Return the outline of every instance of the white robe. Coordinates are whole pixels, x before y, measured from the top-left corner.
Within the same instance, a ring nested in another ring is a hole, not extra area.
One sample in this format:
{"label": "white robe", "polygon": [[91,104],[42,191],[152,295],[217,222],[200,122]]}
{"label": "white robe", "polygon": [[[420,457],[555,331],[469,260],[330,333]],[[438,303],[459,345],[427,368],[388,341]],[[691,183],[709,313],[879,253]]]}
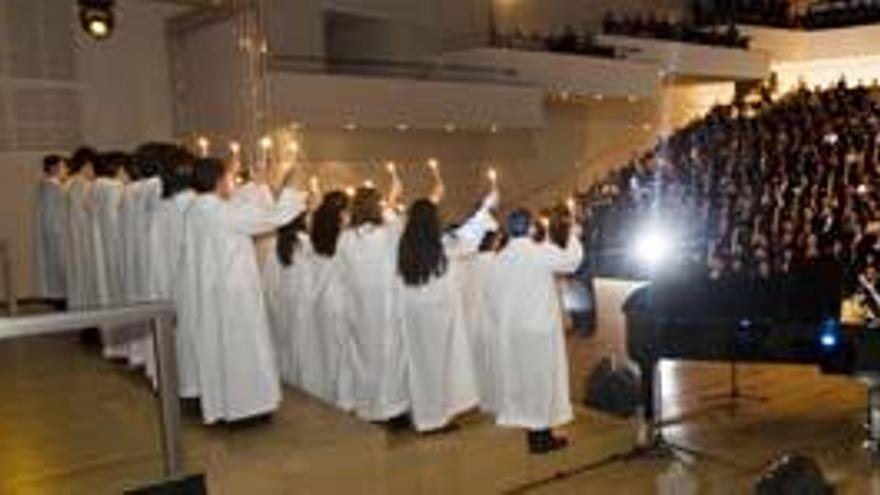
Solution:
{"label": "white robe", "polygon": [[400,294],[402,288],[396,273],[397,245],[401,230],[398,218],[390,218],[381,226],[367,225],[348,229],[341,234],[337,251],[347,303],[346,312],[347,327],[351,344],[351,365],[354,376],[353,405],[358,417],[370,421],[387,420],[406,412],[409,406],[406,382],[406,362],[402,340]]}
{"label": "white robe", "polygon": [[407,361],[408,388],[412,407],[413,422],[418,431],[429,431],[443,427],[456,415],[477,406],[479,398],[472,354],[467,335],[461,297],[462,279],[459,262],[476,249],[478,242],[468,242],[479,238],[496,224],[486,209],[482,209],[453,235],[444,237],[444,247],[448,260],[447,270],[442,276],[432,278],[426,285],[415,287],[404,285],[402,301],[403,311],[403,331]]}
{"label": "white robe", "polygon": [[[195,197],[195,192],[187,190],[161,202],[156,213],[153,224],[155,235],[151,235],[150,258],[155,261],[154,268],[150,273],[150,293],[161,299],[173,301],[178,314],[180,313],[181,295],[177,281],[182,262],[185,215]],[[175,332],[180,396],[186,398],[198,398],[197,376],[194,343],[186,338],[180,331]]]}
{"label": "white robe", "polygon": [[[122,195],[124,188],[122,183],[114,179],[99,177],[93,183],[92,201],[97,234],[96,253],[99,258],[97,262],[103,267],[98,272],[98,303],[105,306],[121,304],[125,302],[123,276],[122,228],[119,215]],[[125,334],[111,329],[102,329],[102,339],[104,347],[104,356],[110,358],[125,358],[128,354],[128,345]]]}
{"label": "white robe", "polygon": [[91,307],[97,304],[96,260],[93,245],[94,241],[91,199],[90,198],[92,185],[90,181],[79,176],[74,176],[70,181],[68,191],[68,214],[69,250],[66,262],[66,278],[68,282],[68,301],[70,309],[79,309]]}
{"label": "white robe", "polygon": [[491,291],[490,284],[496,253],[492,252],[481,252],[468,257],[462,264],[459,271],[463,276],[461,295],[470,345],[476,374],[480,400],[480,407],[483,411],[491,413],[495,412],[495,376],[493,356],[493,346],[497,327],[489,307]]}
{"label": "white robe", "polygon": [[247,202],[225,201],[213,194],[201,195],[195,199],[186,219],[181,289],[186,291],[181,309],[180,328],[195,344],[199,389],[204,423],[211,424],[220,421],[233,421],[274,411],[281,401],[280,382],[276,365],[254,244],[251,236],[271,231],[292,220],[304,207],[303,196],[286,189],[271,209],[260,208]]}
{"label": "white robe", "polygon": [[67,296],[66,288],[65,257],[69,244],[67,237],[68,216],[67,211],[67,194],[64,186],[60,181],[50,178],[44,178],[40,183],[37,190],[36,199],[34,239],[36,267],[36,284],[38,295],[43,298],[54,299],[63,299]]}
{"label": "white robe", "polygon": [[[157,241],[158,233],[154,227],[154,219],[161,203],[161,194],[162,186],[159,178],[154,177],[139,181],[133,191],[133,195],[129,219],[131,223],[126,232],[131,237],[127,245],[129,249],[126,268],[133,271],[127,280],[131,302],[141,302],[159,299],[160,295],[154,292],[151,280],[154,264],[151,254],[152,247]],[[129,361],[132,366],[144,366],[147,376],[155,382],[156,376],[153,341],[149,326],[145,324],[133,326],[130,332]]]}
{"label": "white robe", "polygon": [[538,243],[522,238],[513,239],[498,255],[492,273],[492,308],[498,327],[494,349],[496,359],[497,423],[504,426],[514,426],[535,430],[555,427],[571,421],[573,417],[569,396],[569,371],[563,329],[560,299],[555,279],[556,274],[573,273],[580,264],[582,253],[581,243],[572,235],[565,250],[549,242]]}
{"label": "white robe", "polygon": [[310,291],[310,246],[308,237],[300,232],[300,244],[293,255],[293,265],[284,267],[275,252],[268,252],[262,266],[262,278],[270,324],[272,328],[274,346],[276,351],[276,360],[282,380],[285,384],[295,387],[302,387],[300,372],[300,363],[302,358],[303,338],[310,323],[306,317],[306,298]]}
{"label": "white robe", "polygon": [[352,410],[354,403],[353,393],[354,385],[354,373],[351,362],[354,350],[349,326],[346,318],[348,301],[343,288],[339,262],[337,258],[329,258],[312,253],[310,266],[309,291],[305,296],[305,315],[308,323],[302,339],[300,365],[301,378],[304,389],[313,395],[344,410]]}

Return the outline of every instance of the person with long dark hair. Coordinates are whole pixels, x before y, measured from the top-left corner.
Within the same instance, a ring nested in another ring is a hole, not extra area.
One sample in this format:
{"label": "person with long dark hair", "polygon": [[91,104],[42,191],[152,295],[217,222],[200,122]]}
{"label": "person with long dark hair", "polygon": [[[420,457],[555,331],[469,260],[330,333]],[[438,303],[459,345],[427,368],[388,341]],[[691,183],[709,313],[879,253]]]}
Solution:
{"label": "person with long dark hair", "polygon": [[563,448],[568,443],[565,439],[554,435],[551,429],[571,421],[573,417],[569,396],[569,375],[559,295],[555,280],[557,275],[574,273],[581,261],[582,249],[576,229],[572,229],[564,249],[551,242],[536,242],[531,238],[533,227],[530,212],[520,209],[508,214],[507,230],[511,240],[499,254],[492,272],[491,289],[493,314],[498,326],[495,345],[497,380],[497,424],[528,429],[527,441],[530,452],[540,454]]}
{"label": "person with long dark hair", "polygon": [[304,212],[277,230],[274,242],[275,252],[263,261],[262,275],[270,324],[273,330],[275,346],[281,379],[285,384],[296,387],[302,387],[301,370],[302,352],[310,333],[306,301],[311,289],[311,272],[312,258],[311,247],[308,235],[308,213]]}
{"label": "person with long dark hair", "polygon": [[310,280],[310,292],[303,294],[309,323],[306,329],[307,334],[300,349],[300,374],[303,388],[310,393],[328,403],[336,405],[344,410],[351,410],[353,406],[352,388],[354,378],[352,364],[353,343],[346,318],[347,295],[344,291],[339,259],[336,255],[339,239],[345,226],[349,198],[343,191],[333,191],[324,196],[323,201],[313,214],[309,236],[312,248]]}
{"label": "person with long dark hair", "polygon": [[199,195],[193,202],[186,218],[181,287],[184,292],[179,324],[180,330],[193,339],[197,359],[198,381],[202,414],[204,423],[232,422],[273,413],[281,402],[280,379],[277,368],[253,237],[259,234],[270,232],[289,222],[305,210],[305,194],[291,189],[296,173],[289,173],[282,190],[271,208],[261,208],[249,202],[232,200],[235,169],[216,159],[201,159],[194,163],[194,187]]}
{"label": "person with long dark hair", "polygon": [[489,211],[497,201],[497,193],[493,190],[475,215],[451,233],[444,236],[438,206],[442,196],[442,181],[436,168],[433,168],[437,186],[432,197],[416,200],[408,210],[405,226],[398,247],[398,273],[403,283],[402,300],[402,317],[409,393],[413,423],[417,431],[426,432],[445,429],[456,415],[474,407],[479,403],[479,395],[460,292],[462,279],[457,268],[459,261],[467,255],[475,252],[485,232],[495,227],[495,223]]}
{"label": "person with long dark hair", "polygon": [[352,365],[354,369],[353,406],[358,416],[368,421],[387,421],[401,417],[410,406],[406,390],[403,342],[399,320],[399,283],[396,272],[396,250],[401,230],[401,222],[395,210],[401,193],[400,181],[393,166],[388,168],[391,178],[391,188],[384,205],[380,193],[374,187],[364,186],[357,190],[352,201],[350,225],[341,234],[337,250],[344,289],[347,295],[346,316],[350,333]]}

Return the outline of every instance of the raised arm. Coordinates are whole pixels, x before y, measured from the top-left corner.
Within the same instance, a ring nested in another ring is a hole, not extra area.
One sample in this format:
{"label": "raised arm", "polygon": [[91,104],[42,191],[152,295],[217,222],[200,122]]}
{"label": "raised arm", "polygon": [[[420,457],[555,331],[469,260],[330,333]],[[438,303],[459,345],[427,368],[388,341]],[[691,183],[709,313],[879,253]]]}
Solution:
{"label": "raised arm", "polygon": [[555,273],[564,274],[572,274],[577,270],[581,263],[583,256],[583,248],[580,239],[580,229],[574,226],[570,231],[568,240],[565,249],[560,248],[555,244],[551,242],[546,242],[542,243],[544,258],[547,268]]}
{"label": "raised arm", "polygon": [[403,187],[395,165],[392,161],[387,163],[386,167],[391,179],[390,187],[386,201],[388,208],[395,209],[399,204],[403,191]]}
{"label": "raised arm", "polygon": [[306,200],[306,193],[290,188],[284,188],[278,199],[273,201],[271,205],[262,205],[247,201],[230,201],[230,221],[234,230],[240,233],[251,236],[270,232],[291,221],[305,210]]}
{"label": "raised arm", "polygon": [[445,195],[445,184],[440,173],[439,164],[436,160],[432,159],[428,161],[428,166],[431,171],[434,181],[434,185],[429,199],[436,204],[439,204],[443,199]]}
{"label": "raised arm", "polygon": [[479,209],[464,222],[461,226],[457,228],[452,236],[447,239],[447,245],[452,254],[463,256],[477,251],[481,242],[487,232],[498,229],[498,224],[491,211],[496,208],[498,204],[499,196],[497,189],[493,189],[484,199]]}

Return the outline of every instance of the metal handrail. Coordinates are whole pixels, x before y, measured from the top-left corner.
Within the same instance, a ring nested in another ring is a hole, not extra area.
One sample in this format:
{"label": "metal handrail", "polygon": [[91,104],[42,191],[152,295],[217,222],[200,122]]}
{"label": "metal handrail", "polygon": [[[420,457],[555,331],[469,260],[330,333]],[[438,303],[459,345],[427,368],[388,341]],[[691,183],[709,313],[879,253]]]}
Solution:
{"label": "metal handrail", "polygon": [[176,478],[182,474],[182,447],[180,431],[180,405],[178,399],[178,382],[174,328],[175,309],[172,303],[163,301],[122,306],[90,309],[59,313],[11,318],[0,318],[0,342],[22,338],[46,335],[54,335],[75,332],[82,328],[99,327],[109,332],[123,330],[126,325],[150,322],[152,336],[155,347],[155,360],[158,383],[158,401],[165,477]]}
{"label": "metal handrail", "polygon": [[9,316],[16,316],[18,313],[18,306],[17,293],[15,285],[15,275],[13,272],[13,266],[11,250],[7,239],[0,239],[0,264],[2,264],[4,290],[4,294],[7,300],[7,305]]}

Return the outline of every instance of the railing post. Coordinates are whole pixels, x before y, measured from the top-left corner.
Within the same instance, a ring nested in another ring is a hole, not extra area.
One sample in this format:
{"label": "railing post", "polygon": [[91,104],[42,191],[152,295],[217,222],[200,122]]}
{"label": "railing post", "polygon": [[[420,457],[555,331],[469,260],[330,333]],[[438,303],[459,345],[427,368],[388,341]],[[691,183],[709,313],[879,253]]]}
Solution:
{"label": "railing post", "polygon": [[0,255],[2,255],[3,275],[5,295],[7,299],[8,314],[13,317],[18,315],[18,308],[17,293],[15,285],[15,276],[13,272],[13,267],[11,251],[8,240],[0,240]]}
{"label": "railing post", "polygon": [[174,478],[182,475],[182,447],[180,421],[180,406],[178,396],[178,381],[175,342],[173,336],[172,321],[166,314],[152,318],[152,329],[158,384],[158,396],[165,475],[169,478]]}

